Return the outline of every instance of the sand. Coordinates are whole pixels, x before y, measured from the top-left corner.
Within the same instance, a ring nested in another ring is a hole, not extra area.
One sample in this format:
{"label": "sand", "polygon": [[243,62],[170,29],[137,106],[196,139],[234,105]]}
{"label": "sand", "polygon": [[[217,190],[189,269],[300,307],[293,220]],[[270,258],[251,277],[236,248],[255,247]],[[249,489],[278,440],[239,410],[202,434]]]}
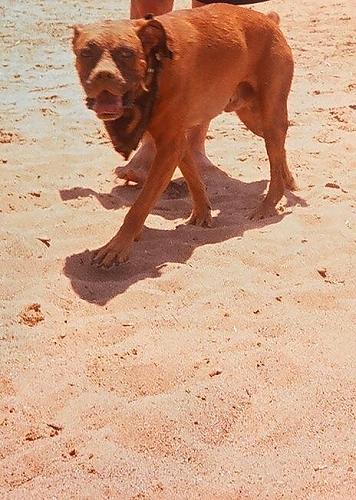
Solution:
{"label": "sand", "polygon": [[139,190],[134,186],[124,186],[114,176],[115,167],[124,163],[112,149],[99,122],[84,105],[70,50],[71,23],[127,16],[128,2],[123,0],[96,2],[4,0],[0,8],[1,28],[0,216],[1,274],[0,389],[0,497],[4,499],[268,499],[350,499],[356,497],[355,462],[355,278],[355,186],[355,28],[352,2],[309,0],[297,2],[277,0],[255,7],[260,11],[277,10],[295,56],[296,72],[290,99],[290,126],[287,145],[289,162],[301,189],[283,199],[277,216],[255,223],[248,217],[266,189],[269,174],[264,144],[227,113],[213,121],[206,146],[214,166],[206,171],[206,180],[214,211],[214,226],[210,230],[183,225],[192,205],[185,194],[166,192],[147,221],[142,240],[134,245],[130,262],[112,271],[101,271],[89,266],[89,251],[102,245],[116,232]]}

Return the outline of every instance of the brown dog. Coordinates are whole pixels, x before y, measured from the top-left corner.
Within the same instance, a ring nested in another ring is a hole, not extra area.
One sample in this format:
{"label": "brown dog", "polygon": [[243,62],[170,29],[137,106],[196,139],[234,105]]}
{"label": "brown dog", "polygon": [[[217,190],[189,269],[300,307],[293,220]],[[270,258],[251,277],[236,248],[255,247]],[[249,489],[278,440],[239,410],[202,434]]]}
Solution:
{"label": "brown dog", "polygon": [[146,129],[156,142],[157,153],[142,190],[128,213],[120,230],[105,246],[95,252],[94,261],[106,267],[125,261],[128,257],[133,241],[139,237],[148,214],[168,184],[178,164],[188,184],[193,202],[193,209],[189,222],[203,226],[211,226],[210,204],[193,155],[188,146],[186,135],[188,130],[220,114],[223,110],[234,111],[251,131],[264,138],[270,163],[271,179],[267,195],[254,216],[260,218],[273,213],[286,188],[295,189],[295,183],[287,165],[284,145],[288,126],[287,101],[293,74],[293,59],[289,46],[275,22],[263,14],[242,8],[220,4],[215,4],[198,9],[178,11],[152,19],[98,23],[75,28],[73,43],[78,73],[90,106],[104,122],[115,148],[127,157],[137,145]]}

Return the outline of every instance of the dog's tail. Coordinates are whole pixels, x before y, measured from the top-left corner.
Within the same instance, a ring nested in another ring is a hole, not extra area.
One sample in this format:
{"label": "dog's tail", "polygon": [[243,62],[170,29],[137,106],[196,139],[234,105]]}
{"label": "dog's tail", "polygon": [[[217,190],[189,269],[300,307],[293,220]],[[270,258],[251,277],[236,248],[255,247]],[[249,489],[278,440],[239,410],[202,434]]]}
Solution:
{"label": "dog's tail", "polygon": [[272,20],[275,24],[279,25],[280,23],[280,16],[274,11],[272,11],[266,14],[268,18]]}

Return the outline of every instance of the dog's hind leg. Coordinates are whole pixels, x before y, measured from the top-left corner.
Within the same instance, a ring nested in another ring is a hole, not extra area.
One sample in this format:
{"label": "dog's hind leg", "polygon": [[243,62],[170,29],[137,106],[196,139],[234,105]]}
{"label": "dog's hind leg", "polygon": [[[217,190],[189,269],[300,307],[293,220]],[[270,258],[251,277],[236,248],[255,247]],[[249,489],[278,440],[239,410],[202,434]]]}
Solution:
{"label": "dog's hind leg", "polygon": [[[257,136],[264,137],[263,123],[263,119],[259,108],[259,104],[257,102],[253,102],[248,106],[243,107],[236,112],[237,115],[247,128]],[[297,188],[295,180],[288,167],[287,162],[282,162],[282,174],[284,181],[285,188],[292,191],[296,190]]]}
{"label": "dog's hind leg", "polygon": [[282,197],[285,188],[292,190],[296,189],[296,184],[287,164],[285,148],[285,142],[288,125],[287,100],[292,74],[292,66],[283,73],[278,67],[274,72],[270,67],[267,75],[262,75],[261,79],[264,83],[262,91],[258,92],[247,82],[241,82],[238,86],[234,95],[225,109],[227,111],[234,111],[247,128],[257,135],[264,138],[267,152],[269,158],[271,179],[268,191],[264,200],[252,218],[262,218],[271,214],[275,213],[275,207]]}
{"label": "dog's hind leg", "polygon": [[284,193],[284,189],[285,185],[284,180],[284,171],[286,167],[286,155],[284,146],[286,131],[285,127],[275,125],[267,130],[264,135],[267,152],[270,164],[270,182],[268,191],[262,203],[253,215],[252,218],[263,218],[267,216],[275,214],[275,207],[282,197]]}
{"label": "dog's hind leg", "polygon": [[291,77],[291,72],[280,76],[277,67],[275,72],[271,69],[272,74],[270,83],[260,95],[260,105],[263,134],[270,165],[270,182],[267,194],[261,205],[255,213],[253,218],[262,218],[274,213],[276,205],[283,196],[285,188],[291,189],[295,189],[296,185],[293,176],[288,168],[285,147],[285,143],[288,126],[288,121],[287,100]]}

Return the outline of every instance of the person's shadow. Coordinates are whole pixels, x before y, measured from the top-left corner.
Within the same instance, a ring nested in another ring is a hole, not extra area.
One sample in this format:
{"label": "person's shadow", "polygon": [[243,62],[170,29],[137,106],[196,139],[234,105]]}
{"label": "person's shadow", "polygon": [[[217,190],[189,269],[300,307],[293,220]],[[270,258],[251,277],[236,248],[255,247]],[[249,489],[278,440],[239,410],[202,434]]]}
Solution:
{"label": "person's shadow", "polygon": [[[289,207],[297,205],[306,206],[306,202],[292,192],[286,192],[287,208],[283,213],[258,221],[250,220],[249,216],[261,199],[267,184],[267,180],[248,183],[229,177],[226,173],[212,165],[203,172],[209,195],[215,211],[223,204],[224,208],[213,220],[213,228],[203,228],[183,224],[170,231],[150,228],[144,229],[141,239],[133,245],[129,262],[106,270],[95,267],[91,263],[92,252],[87,250],[67,257],[64,267],[64,274],[70,279],[73,289],[83,300],[100,305],[104,305],[115,296],[122,293],[133,284],[146,278],[160,277],[160,269],[168,262],[186,263],[196,248],[203,245],[218,243],[229,239],[243,236],[244,232],[277,223],[290,212]],[[138,189],[130,186],[117,186],[109,193],[98,193],[91,189],[77,187],[59,192],[63,200],[89,196],[93,196],[99,200],[103,207],[109,210],[115,210],[132,204],[138,193]],[[173,182],[168,188],[155,208],[152,212],[171,220],[184,216],[188,217],[191,209],[191,201],[184,184],[180,182]],[[177,200],[172,204],[172,198]],[[92,245],[95,249],[95,240]],[[117,228],[113,228],[113,233]]]}

